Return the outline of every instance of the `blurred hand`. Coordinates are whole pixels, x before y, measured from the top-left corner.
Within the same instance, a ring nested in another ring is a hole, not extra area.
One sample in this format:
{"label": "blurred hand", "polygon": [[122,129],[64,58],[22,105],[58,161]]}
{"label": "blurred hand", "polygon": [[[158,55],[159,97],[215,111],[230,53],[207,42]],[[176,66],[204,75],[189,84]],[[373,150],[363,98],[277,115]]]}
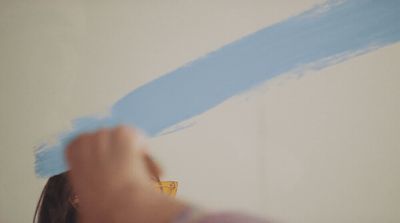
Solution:
{"label": "blurred hand", "polygon": [[[125,202],[123,198],[129,193],[153,187],[150,180],[149,165],[145,163],[149,158],[145,151],[144,139],[136,130],[126,127],[118,127],[113,129],[103,129],[93,133],[83,134],[70,143],[66,151],[66,155],[70,168],[70,179],[76,194],[78,194],[80,201],[80,210],[83,214],[83,219],[91,219],[101,211],[109,211],[110,207],[118,205],[116,202]],[[93,207],[97,210],[93,214]]]}
{"label": "blurred hand", "polygon": [[169,222],[185,209],[185,204],[155,191],[154,184],[151,179],[158,178],[161,172],[159,167],[150,157],[146,152],[146,147],[143,137],[135,130],[128,127],[121,126],[113,129],[103,129],[93,133],[83,134],[70,143],[66,151],[67,160],[70,168],[69,175],[70,181],[75,193],[79,196],[79,206],[78,211],[80,222],[87,223],[107,223],[111,222],[126,223],[131,222],[142,223],[149,222],[160,223]]}

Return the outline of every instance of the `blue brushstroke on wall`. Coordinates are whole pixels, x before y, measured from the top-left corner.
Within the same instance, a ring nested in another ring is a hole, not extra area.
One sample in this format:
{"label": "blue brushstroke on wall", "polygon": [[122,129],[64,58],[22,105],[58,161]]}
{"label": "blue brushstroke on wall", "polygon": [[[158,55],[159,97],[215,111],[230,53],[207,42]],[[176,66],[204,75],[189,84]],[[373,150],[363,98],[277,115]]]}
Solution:
{"label": "blue brushstroke on wall", "polygon": [[64,149],[70,140],[80,133],[121,123],[134,125],[142,129],[151,136],[155,136],[163,130],[178,123],[198,115],[214,107],[231,97],[249,89],[279,75],[296,70],[307,69],[311,63],[322,68],[337,62],[365,52],[395,43],[400,40],[400,0],[349,0],[347,1],[329,1],[279,23],[263,29],[242,39],[227,45],[189,64],[169,73],[134,90],[120,100],[112,107],[110,116],[106,118],[95,118],[87,117],[79,119],[74,122],[74,130],[61,136],[58,144],[51,146],[46,145],[36,152],[36,173],[40,176],[51,176],[67,170],[63,156]]}

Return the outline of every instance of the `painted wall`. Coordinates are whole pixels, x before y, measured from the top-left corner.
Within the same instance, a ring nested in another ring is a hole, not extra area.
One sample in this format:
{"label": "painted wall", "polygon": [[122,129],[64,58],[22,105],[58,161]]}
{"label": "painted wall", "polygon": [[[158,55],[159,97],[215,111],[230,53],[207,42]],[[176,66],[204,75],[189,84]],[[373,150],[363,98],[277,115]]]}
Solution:
{"label": "painted wall", "polygon": [[[400,44],[393,44],[320,70],[286,74],[273,79],[254,89],[236,96],[201,115],[185,122],[191,127],[151,139],[152,150],[167,170],[166,178],[180,181],[179,196],[211,208],[224,209],[240,209],[288,222],[397,222],[400,218],[397,208],[400,201],[398,163],[400,140],[397,136],[400,131],[399,68]],[[78,117],[106,111],[115,102],[134,89],[170,71],[242,37],[304,11],[322,2],[314,0],[288,1],[271,1],[138,1],[129,3],[77,1],[60,2],[48,1],[0,1],[0,99],[1,105],[0,126],[0,222],[26,222],[32,218],[34,206],[44,182],[36,178],[34,172],[34,146],[70,127],[70,121]]]}

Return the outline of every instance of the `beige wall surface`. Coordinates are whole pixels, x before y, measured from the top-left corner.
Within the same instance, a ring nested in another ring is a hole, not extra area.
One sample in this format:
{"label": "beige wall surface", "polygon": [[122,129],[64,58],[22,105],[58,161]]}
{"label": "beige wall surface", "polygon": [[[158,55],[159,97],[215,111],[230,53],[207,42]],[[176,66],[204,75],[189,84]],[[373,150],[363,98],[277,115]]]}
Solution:
{"label": "beige wall surface", "polygon": [[[176,133],[163,135],[150,141],[155,156],[163,165],[167,174],[165,178],[178,180],[180,184],[178,196],[209,208],[222,209],[238,209],[265,216],[285,222],[333,222],[400,222],[400,183],[398,158],[400,154],[400,79],[399,72],[400,44],[380,49],[319,71],[311,71],[302,75],[288,74],[275,79],[251,91],[235,97],[200,116],[187,122],[195,125]],[[36,178],[33,170],[34,148],[39,143],[70,127],[70,120],[80,116],[104,111],[118,99],[137,87],[188,62],[243,36],[305,10],[320,2],[316,0],[186,1],[8,1],[0,0],[0,223],[29,222],[32,218],[35,205],[45,180]]]}

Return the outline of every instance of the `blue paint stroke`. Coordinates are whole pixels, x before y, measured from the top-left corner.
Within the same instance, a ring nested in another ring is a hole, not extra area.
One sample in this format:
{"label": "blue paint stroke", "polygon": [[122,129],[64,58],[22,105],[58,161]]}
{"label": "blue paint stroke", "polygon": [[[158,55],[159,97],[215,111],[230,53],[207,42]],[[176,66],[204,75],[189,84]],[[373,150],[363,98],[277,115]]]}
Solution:
{"label": "blue paint stroke", "polygon": [[74,122],[74,130],[61,136],[58,144],[50,146],[46,145],[36,152],[36,173],[40,176],[51,176],[66,171],[67,167],[64,160],[63,151],[68,142],[80,133],[103,127],[113,126],[122,123],[136,126],[142,129],[151,136],[155,136],[165,129],[183,121],[203,113],[235,95],[250,89],[276,76],[296,70],[307,69],[312,65],[322,68],[368,51],[395,43],[400,40],[400,0],[349,0],[345,1],[330,1],[274,25],[265,28],[240,40],[227,45],[189,64],[179,68],[136,89],[113,105],[110,116],[106,118],[84,117]]}

